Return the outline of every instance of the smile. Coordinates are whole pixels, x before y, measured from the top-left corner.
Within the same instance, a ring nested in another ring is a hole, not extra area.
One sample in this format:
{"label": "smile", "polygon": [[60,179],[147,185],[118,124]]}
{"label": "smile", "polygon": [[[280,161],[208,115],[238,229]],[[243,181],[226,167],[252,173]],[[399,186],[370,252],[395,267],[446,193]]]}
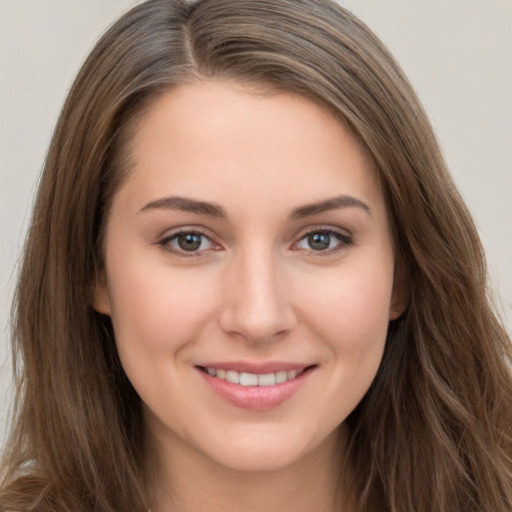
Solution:
{"label": "smile", "polygon": [[272,386],[292,380],[296,378],[306,371],[310,367],[299,370],[283,370],[275,372],[262,374],[249,373],[245,372],[240,372],[233,370],[218,369],[210,367],[201,367],[201,370],[207,373],[211,376],[234,384],[238,384],[242,386]]}
{"label": "smile", "polygon": [[203,366],[195,366],[199,374],[211,390],[224,401],[235,407],[256,411],[263,411],[276,408],[288,401],[304,386],[309,376],[313,374],[318,365],[301,366],[289,364],[273,364],[260,367],[250,365],[230,364],[222,364],[222,369],[207,365]]}

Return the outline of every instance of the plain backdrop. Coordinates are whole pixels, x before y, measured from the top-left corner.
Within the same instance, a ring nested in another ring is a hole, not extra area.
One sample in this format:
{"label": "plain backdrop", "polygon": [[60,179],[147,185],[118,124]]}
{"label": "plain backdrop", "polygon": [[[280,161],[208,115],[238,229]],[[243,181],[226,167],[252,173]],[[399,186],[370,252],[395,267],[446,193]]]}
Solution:
{"label": "plain backdrop", "polygon": [[[362,18],[388,45],[412,81],[434,125],[450,168],[477,222],[487,252],[492,283],[498,298],[498,307],[511,332],[512,323],[512,0],[341,0],[340,2]],[[74,77],[93,44],[112,21],[138,2],[133,0],[0,0],[0,444],[4,438],[8,407],[12,398],[8,318],[19,257],[24,238],[38,176],[59,110]]]}

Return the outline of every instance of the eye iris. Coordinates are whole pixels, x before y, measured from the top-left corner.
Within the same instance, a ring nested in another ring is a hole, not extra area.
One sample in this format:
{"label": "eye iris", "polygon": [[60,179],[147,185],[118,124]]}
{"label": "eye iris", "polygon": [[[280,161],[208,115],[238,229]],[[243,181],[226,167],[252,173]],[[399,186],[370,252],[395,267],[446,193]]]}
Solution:
{"label": "eye iris", "polygon": [[178,237],[178,244],[180,248],[185,251],[194,251],[198,249],[201,245],[201,235],[194,233],[187,233]]}
{"label": "eye iris", "polygon": [[313,250],[323,250],[328,248],[330,244],[331,238],[328,233],[315,233],[308,235],[308,242],[310,246]]}

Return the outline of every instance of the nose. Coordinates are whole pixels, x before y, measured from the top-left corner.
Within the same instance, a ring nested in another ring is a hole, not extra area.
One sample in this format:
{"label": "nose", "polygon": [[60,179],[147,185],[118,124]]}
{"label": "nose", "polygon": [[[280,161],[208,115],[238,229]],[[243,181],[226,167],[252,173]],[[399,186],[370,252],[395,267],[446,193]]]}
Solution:
{"label": "nose", "polygon": [[223,331],[254,344],[274,341],[291,331],[297,322],[296,315],[290,299],[290,294],[285,285],[282,269],[276,256],[269,251],[265,255],[261,251],[249,250],[242,254],[234,256],[227,269],[223,279],[221,309],[219,316],[219,324]]}

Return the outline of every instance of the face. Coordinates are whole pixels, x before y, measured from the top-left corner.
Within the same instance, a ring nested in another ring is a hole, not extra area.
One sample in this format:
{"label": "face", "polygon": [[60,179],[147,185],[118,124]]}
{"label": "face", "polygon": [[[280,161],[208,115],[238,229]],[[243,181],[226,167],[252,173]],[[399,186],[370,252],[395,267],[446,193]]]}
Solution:
{"label": "face", "polygon": [[105,237],[105,276],[95,299],[95,307],[111,316],[122,366],[143,402],[149,435],[159,445],[175,452],[189,451],[230,468],[245,470],[283,468],[319,450],[333,440],[374,379],[382,357],[389,320],[400,316],[403,307],[400,290],[394,284],[394,255],[384,200],[369,161],[341,123],[323,108],[302,97],[289,94],[262,94],[231,82],[206,82],[178,87],[157,99],[139,124],[131,146],[135,168],[114,196]]}

